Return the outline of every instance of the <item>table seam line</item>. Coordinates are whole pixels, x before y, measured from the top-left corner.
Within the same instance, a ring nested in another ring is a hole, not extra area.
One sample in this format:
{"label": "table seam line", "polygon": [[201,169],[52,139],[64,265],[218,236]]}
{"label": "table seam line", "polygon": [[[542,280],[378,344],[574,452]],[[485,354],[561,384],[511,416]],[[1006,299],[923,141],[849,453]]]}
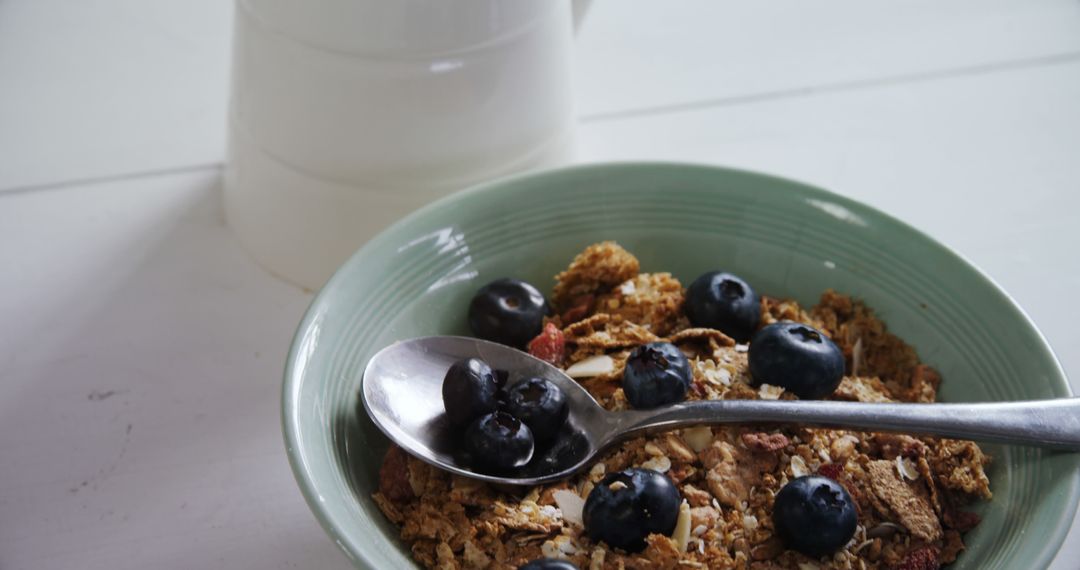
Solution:
{"label": "table seam line", "polygon": [[[1080,51],[1043,56],[923,72],[918,72],[861,80],[847,81],[725,97],[591,114],[578,117],[578,125],[583,125],[643,117],[650,117],[763,102],[821,94],[840,93],[906,84],[931,82],[1059,65],[1065,65],[1080,62]],[[225,162],[211,162],[173,167],[73,179],[46,183],[0,188],[0,197],[83,186],[199,172],[222,168]]]}
{"label": "table seam line", "polygon": [[139,171],[125,172],[115,174],[78,178],[46,183],[0,188],[0,199],[7,196],[33,193],[40,191],[61,190],[79,186],[94,185],[156,177],[200,172],[223,168],[224,162],[213,162],[186,165],[180,166]]}
{"label": "table seam line", "polygon": [[822,94],[842,93],[877,88],[978,76],[1075,63],[1080,62],[1080,50],[1039,57],[992,62],[983,64],[920,72],[916,72],[859,80],[844,81],[749,94],[715,98],[597,113],[580,116],[578,122],[583,125],[641,117],[658,116],[675,113],[691,112],[708,109],[757,103]]}

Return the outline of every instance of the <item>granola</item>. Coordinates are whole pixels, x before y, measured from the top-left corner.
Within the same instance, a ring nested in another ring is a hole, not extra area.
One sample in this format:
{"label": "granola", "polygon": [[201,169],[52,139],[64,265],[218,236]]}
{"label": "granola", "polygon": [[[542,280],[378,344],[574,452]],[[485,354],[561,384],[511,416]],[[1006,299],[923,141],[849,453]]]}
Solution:
{"label": "granola", "polygon": [[[400,533],[419,564],[427,568],[508,570],[540,557],[564,558],[587,570],[704,568],[773,569],[838,568],[923,570],[950,563],[964,547],[962,534],[980,522],[978,516],[963,509],[972,502],[992,498],[984,468],[990,460],[972,441],[771,425],[722,427],[703,426],[632,439],[605,454],[589,470],[569,480],[530,489],[497,487],[443,472],[390,447],[382,467],[375,502]],[[641,273],[639,260],[612,241],[587,247],[558,277],[552,298],[556,312],[529,350],[560,366],[594,367],[580,382],[605,407],[616,410],[628,407],[620,380],[627,355],[635,346],[662,339],[677,345],[690,359],[693,381],[687,399],[723,399],[796,398],[779,387],[753,384],[749,374],[745,349],[717,330],[692,328],[682,312],[684,288],[668,273]],[[934,402],[941,377],[921,362],[913,349],[898,338],[859,300],[828,290],[807,310],[794,301],[762,296],[762,325],[784,319],[803,322],[824,331],[844,351],[848,374],[831,398],[867,402]],[[585,498],[605,474],[640,466],[664,472],[675,482],[684,500],[673,536],[649,535],[645,550],[630,554],[593,541],[583,532],[582,513]],[[774,496],[791,478],[816,473],[835,480],[846,488],[859,509],[856,537],[835,553],[817,560],[786,548],[774,534],[771,512]]]}

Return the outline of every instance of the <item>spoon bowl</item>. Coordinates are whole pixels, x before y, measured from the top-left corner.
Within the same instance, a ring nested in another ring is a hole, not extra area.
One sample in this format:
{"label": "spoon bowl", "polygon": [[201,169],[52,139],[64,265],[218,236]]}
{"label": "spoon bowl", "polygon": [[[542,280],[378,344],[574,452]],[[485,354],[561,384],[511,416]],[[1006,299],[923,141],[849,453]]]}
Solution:
{"label": "spoon bowl", "polygon": [[[578,383],[550,364],[523,352],[495,343],[473,338],[453,336],[431,336],[397,342],[383,349],[371,358],[363,374],[361,396],[366,411],[375,423],[391,440],[417,458],[454,473],[491,482],[533,485],[566,478],[581,469],[599,451],[594,440],[579,437],[584,433],[603,433],[609,414]],[[446,372],[455,361],[472,357],[484,360],[494,369],[509,371],[509,386],[528,377],[540,377],[551,381],[565,393],[571,416],[552,449],[538,455],[527,467],[511,476],[497,476],[474,471],[458,450],[459,430],[451,426],[445,415],[440,389]]]}
{"label": "spoon bowl", "polygon": [[[388,437],[411,454],[431,464],[460,475],[501,484],[534,485],[565,479],[584,469],[604,449],[634,435],[691,426],[748,422],[783,423],[880,431],[896,431],[984,441],[1022,444],[1067,450],[1080,450],[1080,397],[1037,401],[967,404],[902,404],[788,400],[725,400],[685,402],[649,410],[607,411],[578,383],[557,367],[516,349],[480,339],[454,336],[430,336],[395,342],[372,357],[363,373],[361,397],[369,416]],[[452,363],[467,358],[480,358],[494,369],[508,371],[508,387],[529,377],[542,377],[559,387],[566,395],[569,412],[567,423],[549,449],[540,450],[527,466],[511,472],[495,474],[476,471],[459,451],[459,431],[449,424],[442,401],[441,383]]]}

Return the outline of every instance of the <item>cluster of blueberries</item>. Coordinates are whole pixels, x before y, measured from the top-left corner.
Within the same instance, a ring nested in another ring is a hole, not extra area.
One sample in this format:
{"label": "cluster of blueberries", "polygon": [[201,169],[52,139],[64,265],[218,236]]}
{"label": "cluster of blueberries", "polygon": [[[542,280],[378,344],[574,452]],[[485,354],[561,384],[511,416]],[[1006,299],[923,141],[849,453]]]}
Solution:
{"label": "cluster of blueberries", "polygon": [[[686,291],[685,312],[693,326],[718,329],[740,343],[749,342],[748,363],[754,382],[779,386],[803,399],[819,399],[830,395],[841,382],[846,365],[841,350],[821,331],[800,323],[781,321],[761,328],[761,299],[743,279],[726,272],[712,271],[699,276]],[[527,378],[506,389],[506,375],[476,358],[457,362],[449,369],[442,388],[445,410],[453,426],[465,428],[463,445],[479,467],[500,472],[527,465],[537,445],[547,444],[560,432],[569,412],[565,395],[557,386],[541,378]],[[654,533],[669,535],[674,531],[682,498],[674,483],[664,474],[650,469],[629,469],[607,475],[589,494],[582,513],[585,530],[591,538],[630,552],[643,550],[647,535]],[[775,497],[772,517],[776,533],[788,547],[818,558],[849,543],[856,526],[856,506],[843,486],[829,478],[812,475],[791,480]],[[522,349],[540,333],[551,308],[541,291],[527,282],[504,277],[481,287],[469,304],[468,323],[477,337]],[[677,347],[662,341],[639,346],[627,358],[622,385],[628,401],[634,408],[653,408],[683,401],[693,379],[689,361]],[[564,560],[540,559],[521,567],[530,570],[564,570],[575,567]]]}
{"label": "cluster of blueberries", "polygon": [[494,371],[484,360],[469,358],[454,363],[447,372],[442,387],[442,395],[447,417],[455,428],[464,428],[463,442],[467,456],[476,467],[493,472],[505,472],[528,465],[537,446],[550,443],[565,424],[569,411],[565,394],[558,386],[542,378],[527,378],[505,389],[507,375],[502,371]]}
{"label": "cluster of blueberries", "polygon": [[[583,517],[586,533],[593,539],[630,552],[642,551],[648,534],[671,535],[676,525],[681,497],[676,487],[666,475],[650,469],[629,469],[606,476],[593,490],[586,501]],[[775,531],[787,547],[815,558],[827,555],[846,545],[854,535],[857,524],[857,508],[843,486],[832,479],[813,475],[796,478],[785,485],[775,497],[772,517]],[[565,560],[544,558],[532,561],[522,566],[520,570],[577,570],[576,566]]]}
{"label": "cluster of blueberries", "polygon": [[[841,350],[821,331],[801,323],[782,321],[759,328],[761,317],[760,297],[743,279],[729,273],[714,271],[699,276],[686,290],[685,313],[693,326],[717,329],[741,343],[749,342],[749,368],[755,382],[779,386],[803,399],[819,399],[833,393],[844,375],[845,362]],[[467,320],[476,337],[522,349],[541,332],[544,318],[553,312],[544,296],[535,286],[517,279],[504,278],[493,281],[480,289],[470,303]],[[668,343],[652,343],[640,347],[629,356],[623,387],[629,401],[635,408],[649,408],[682,401],[692,379],[687,361],[678,349]]]}
{"label": "cluster of blueberries", "polygon": [[[583,516],[586,533],[593,539],[630,552],[638,552],[644,548],[648,534],[671,535],[676,525],[681,497],[667,475],[648,469],[630,469],[608,476],[595,487],[587,499]],[[857,510],[850,496],[842,485],[831,479],[820,476],[802,476],[791,481],[775,496],[772,517],[775,531],[787,547],[817,559],[830,554],[848,543],[855,534],[857,523]],[[543,558],[522,565],[519,570],[578,570],[576,566],[566,560]]]}

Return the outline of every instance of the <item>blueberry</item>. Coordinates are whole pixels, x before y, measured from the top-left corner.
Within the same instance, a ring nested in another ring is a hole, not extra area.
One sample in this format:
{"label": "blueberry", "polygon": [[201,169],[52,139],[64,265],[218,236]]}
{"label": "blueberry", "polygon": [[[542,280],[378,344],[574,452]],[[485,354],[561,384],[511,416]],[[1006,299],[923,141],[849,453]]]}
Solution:
{"label": "blueberry", "polygon": [[623,387],[628,401],[636,409],[652,408],[684,400],[692,380],[692,375],[689,363],[684,354],[674,345],[664,342],[654,342],[635,348],[628,357],[623,375]]}
{"label": "blueberry", "polygon": [[718,329],[738,342],[746,343],[756,329],[760,321],[761,310],[759,297],[745,281],[739,277],[729,273],[714,271],[699,276],[687,289],[685,304],[686,315],[694,326]]}
{"label": "blueberry", "polygon": [[787,483],[775,496],[772,518],[775,530],[787,547],[816,558],[831,553],[847,544],[855,533],[857,522],[856,506],[843,486],[829,478],[815,475],[796,478]]}
{"label": "blueberry", "polygon": [[748,353],[749,370],[755,382],[781,386],[802,399],[820,399],[832,393],[840,383],[845,371],[845,360],[841,351],[824,333],[810,326],[790,321],[783,321],[763,327],[751,340]]}
{"label": "blueberry", "polygon": [[459,426],[467,424],[482,415],[495,411],[497,407],[497,393],[498,389],[495,374],[488,364],[478,359],[470,358],[455,362],[449,369],[442,384],[442,396],[446,413],[452,424]]}
{"label": "blueberry", "polygon": [[477,337],[517,348],[523,348],[541,332],[544,316],[550,314],[550,308],[542,293],[535,287],[527,282],[508,278],[503,278],[491,282],[479,289],[472,299],[468,311],[468,319],[470,328]]}
{"label": "blueberry", "polygon": [[543,558],[531,561],[524,565],[519,567],[519,570],[579,570],[577,566],[570,562],[565,560],[550,558]]}
{"label": "blueberry", "polygon": [[504,412],[495,412],[480,417],[467,427],[464,438],[465,447],[479,466],[498,471],[504,471],[526,465],[534,454],[534,440],[531,432],[525,424],[511,415]]}
{"label": "blueberry", "polygon": [[644,549],[646,536],[653,533],[669,535],[674,531],[682,498],[672,481],[665,474],[649,469],[628,469],[623,471],[609,474],[590,492],[583,510],[583,520],[586,533],[593,539],[630,552],[636,552]]}
{"label": "blueberry", "polygon": [[536,441],[542,443],[550,441],[559,431],[565,423],[569,410],[565,394],[559,387],[545,379],[535,377],[523,380],[512,386],[507,392],[505,410],[523,422],[529,427]]}

